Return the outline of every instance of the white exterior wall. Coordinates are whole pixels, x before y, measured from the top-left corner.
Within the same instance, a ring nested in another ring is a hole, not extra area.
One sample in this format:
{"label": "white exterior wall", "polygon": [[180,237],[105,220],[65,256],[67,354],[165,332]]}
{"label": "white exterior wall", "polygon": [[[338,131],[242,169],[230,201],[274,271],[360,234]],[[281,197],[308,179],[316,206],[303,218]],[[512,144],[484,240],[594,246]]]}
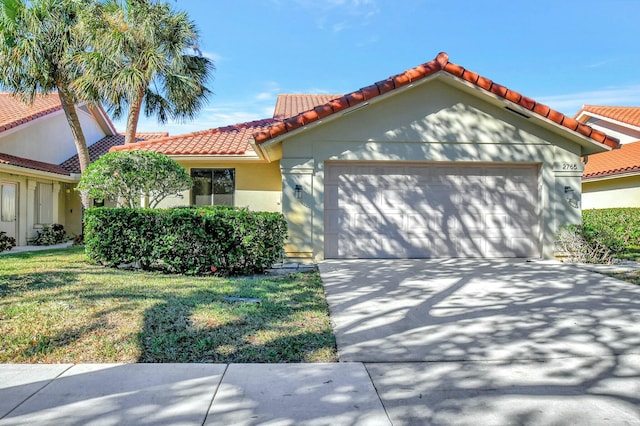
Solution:
{"label": "white exterior wall", "polygon": [[[63,111],[58,111],[30,122],[25,125],[14,128],[3,133],[0,138],[0,152],[29,159],[56,164],[60,164],[77,153],[70,128]],[[78,113],[88,146],[105,137],[105,133],[96,122],[92,116],[78,109]]]}
{"label": "white exterior wall", "polygon": [[[538,164],[540,168],[539,205],[541,221],[540,241],[543,257],[553,257],[554,232],[561,226],[580,222],[580,185],[583,166],[580,160],[580,147],[537,125],[528,120],[439,80],[434,80],[406,90],[349,113],[339,118],[284,140],[282,144],[283,209],[289,221],[290,234],[288,251],[291,256],[312,258],[318,260],[324,259],[324,170],[326,161],[446,162],[516,163]],[[303,189],[302,199],[296,199],[293,192],[296,185],[301,185]]]}

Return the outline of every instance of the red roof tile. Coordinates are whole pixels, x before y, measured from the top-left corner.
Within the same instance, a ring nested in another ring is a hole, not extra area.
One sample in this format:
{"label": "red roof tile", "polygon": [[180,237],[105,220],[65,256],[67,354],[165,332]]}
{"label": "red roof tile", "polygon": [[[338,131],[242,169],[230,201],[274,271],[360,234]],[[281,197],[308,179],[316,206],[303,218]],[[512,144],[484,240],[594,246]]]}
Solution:
{"label": "red roof tile", "polygon": [[325,104],[332,100],[343,95],[340,94],[280,94],[278,96],[274,112],[273,118],[279,120],[283,120],[310,110],[317,106]]}
{"label": "red roof tile", "polygon": [[57,174],[69,176],[70,174],[69,172],[60,166],[53,164],[28,159],[7,154],[0,153],[0,164],[2,164],[24,168],[34,170],[42,171]]}
{"label": "red roof tile", "polygon": [[584,105],[574,118],[576,118],[583,112],[596,114],[605,117],[631,125],[640,127],[640,107],[605,106],[588,105]]}
{"label": "red roof tile", "polygon": [[57,93],[53,93],[46,95],[36,97],[31,105],[24,104],[21,99],[10,93],[0,93],[0,133],[20,125],[62,109]]}
{"label": "red roof tile", "polygon": [[[110,148],[114,146],[124,145],[125,137],[122,133],[117,135],[107,136],[88,147],[90,159],[90,163],[94,161],[102,155],[109,152]],[[81,173],[78,156],[77,154],[63,162],[60,166],[71,173]],[[169,136],[168,132],[138,132],[136,135],[136,142],[168,137]]]}
{"label": "red roof tile", "polygon": [[265,119],[256,121],[179,135],[132,144],[112,147],[110,151],[146,150],[171,155],[243,155],[252,150],[249,143],[249,139],[253,133],[261,131],[267,126],[275,122],[283,124],[273,119]]}
{"label": "red roof tile", "polygon": [[[535,101],[507,88],[449,61],[447,53],[439,53],[435,59],[387,79],[329,101],[322,106],[314,105],[317,113],[319,107],[326,109],[331,108],[332,114],[356,105],[374,97],[376,92],[380,95],[399,88],[417,80],[425,78],[438,72],[446,72],[456,77],[461,78],[481,88],[510,101],[534,113],[551,120],[573,131],[578,130],[578,122],[544,105],[536,103]],[[284,127],[278,123],[274,123],[261,131],[256,132],[253,136],[256,143],[261,144],[276,137],[309,124],[319,119],[307,116],[300,118],[304,111],[300,111],[298,115],[293,117],[288,116]],[[579,133],[613,148],[617,148],[619,144],[618,140],[601,133],[597,135],[594,131],[587,136],[584,128]],[[331,114],[324,113],[323,118]],[[295,112],[292,108],[291,113]]]}
{"label": "red roof tile", "polygon": [[583,179],[587,180],[595,178],[608,176],[632,172],[640,172],[640,141],[624,144],[619,149],[601,153],[589,155],[588,160],[583,173]]}

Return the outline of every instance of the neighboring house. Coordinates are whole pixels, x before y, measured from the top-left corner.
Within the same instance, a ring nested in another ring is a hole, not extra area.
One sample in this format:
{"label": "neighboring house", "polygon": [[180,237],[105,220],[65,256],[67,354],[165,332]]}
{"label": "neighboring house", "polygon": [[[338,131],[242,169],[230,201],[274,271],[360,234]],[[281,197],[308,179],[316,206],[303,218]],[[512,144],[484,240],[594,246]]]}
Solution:
{"label": "neighboring house", "polygon": [[345,258],[508,257],[553,257],[554,232],[563,225],[580,222],[581,156],[607,151],[618,146],[617,140],[518,93],[451,62],[443,52],[431,61],[343,96],[317,95],[292,95],[279,97],[274,118],[124,146],[112,150],[145,149],[169,154],[188,169],[197,182],[184,196],[194,204],[227,204],[283,212],[289,222],[288,256],[304,259]]}
{"label": "neighboring house", "polygon": [[588,209],[631,207],[640,208],[640,141],[623,144],[620,149],[588,156],[582,180],[582,209]]}
{"label": "neighboring house", "polygon": [[575,117],[579,121],[601,130],[619,139],[622,145],[621,149],[585,157],[586,164],[582,181],[582,209],[589,209],[624,207],[640,207],[640,107],[627,107],[584,105]]}
{"label": "neighboring house", "polygon": [[601,106],[591,105],[584,105],[574,117],[580,122],[588,125],[595,129],[602,131],[611,136],[618,139],[623,144],[640,140],[640,107]]}
{"label": "neighboring house", "polygon": [[[82,233],[80,197],[74,189],[80,178],[80,170],[73,138],[57,94],[38,96],[32,105],[26,105],[9,93],[0,93],[0,230],[17,239],[18,245],[25,245],[37,236],[37,231],[45,224],[61,223],[71,236]],[[102,108],[81,104],[77,108],[92,160],[107,152],[111,146],[124,143],[124,136],[117,134],[115,128]],[[166,132],[161,134],[141,135],[147,137],[167,136]]]}

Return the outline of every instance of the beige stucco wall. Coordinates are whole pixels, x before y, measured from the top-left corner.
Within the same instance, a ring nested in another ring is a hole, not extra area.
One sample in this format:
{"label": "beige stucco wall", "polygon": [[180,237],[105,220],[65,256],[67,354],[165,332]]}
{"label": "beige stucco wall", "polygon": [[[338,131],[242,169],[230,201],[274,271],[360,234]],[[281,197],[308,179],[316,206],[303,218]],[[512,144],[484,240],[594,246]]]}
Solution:
{"label": "beige stucco wall", "polygon": [[[189,173],[191,169],[204,168],[234,168],[236,180],[234,199],[234,204],[239,207],[245,207],[255,211],[264,211],[281,212],[281,195],[282,181],[278,162],[270,163],[243,161],[230,162],[214,161],[188,161],[178,161]],[[190,204],[191,195],[189,191],[183,191],[183,198],[171,197],[163,201],[159,207],[183,206]]]}
{"label": "beige stucco wall", "polygon": [[[60,111],[32,121],[27,125],[6,131],[0,139],[0,152],[26,158],[56,164],[60,164],[77,153],[69,125],[63,112]],[[90,145],[103,138],[105,134],[96,122],[92,116],[78,109],[78,114],[83,128],[87,144]]]}
{"label": "beige stucco wall", "polygon": [[[290,231],[288,251],[291,255],[319,260],[324,258],[324,215],[323,198],[325,161],[345,161],[440,162],[497,162],[538,164],[540,168],[539,212],[541,217],[540,243],[542,257],[553,257],[553,233],[562,225],[580,222],[580,182],[583,166],[580,160],[580,147],[516,114],[506,110],[496,102],[481,99],[443,81],[435,80],[413,87],[344,115],[339,118],[285,139],[282,144],[283,211],[288,218]],[[295,185],[303,185],[303,196],[299,201],[294,195]],[[572,190],[565,194],[565,186]]]}
{"label": "beige stucco wall", "polygon": [[583,209],[619,208],[624,207],[631,207],[640,208],[640,175],[625,177],[594,181],[587,181],[582,183],[582,205]]}
{"label": "beige stucco wall", "polygon": [[36,222],[36,188],[38,183],[53,184],[53,196],[52,203],[53,211],[52,223],[61,223],[67,230],[67,222],[64,214],[65,208],[65,202],[64,189],[66,184],[53,179],[35,177],[6,173],[0,173],[0,182],[7,182],[17,184],[17,204],[18,208],[16,226],[16,240],[18,245],[26,245],[28,241],[36,237],[39,226]]}

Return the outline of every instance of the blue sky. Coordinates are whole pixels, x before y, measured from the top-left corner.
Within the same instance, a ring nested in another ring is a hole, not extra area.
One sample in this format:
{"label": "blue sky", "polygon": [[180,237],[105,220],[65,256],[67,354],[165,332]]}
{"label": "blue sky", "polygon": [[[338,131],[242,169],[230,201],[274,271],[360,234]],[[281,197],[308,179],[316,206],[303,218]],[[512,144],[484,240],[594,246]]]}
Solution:
{"label": "blue sky", "polygon": [[[271,116],[278,93],[347,93],[433,59],[441,51],[447,52],[451,61],[570,115],[575,114],[582,104],[621,105],[640,105],[640,0],[526,1],[516,0],[490,1],[412,0],[176,0],[171,2],[176,9],[187,11],[201,31],[201,50],[215,62],[216,70],[209,87],[215,93],[195,121],[160,126],[154,119],[140,119],[139,131],[169,131],[172,135],[222,126]],[[124,121],[117,121],[116,128],[124,130]]]}

